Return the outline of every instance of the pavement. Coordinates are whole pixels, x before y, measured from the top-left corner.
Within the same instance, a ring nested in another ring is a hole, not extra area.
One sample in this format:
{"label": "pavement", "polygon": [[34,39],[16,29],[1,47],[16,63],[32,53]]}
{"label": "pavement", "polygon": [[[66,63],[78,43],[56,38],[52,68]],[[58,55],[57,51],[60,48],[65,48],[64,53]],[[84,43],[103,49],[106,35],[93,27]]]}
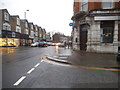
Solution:
{"label": "pavement", "polygon": [[94,67],[107,68],[113,68],[120,69],[120,62],[117,61],[116,58],[117,55],[116,54],[112,54],[94,53],[83,51],[74,51],[71,49],[67,48],[63,48],[62,51],[61,49],[58,55],[48,56],[47,55],[47,59],[58,62],[70,64],[75,65],[90,67]]}

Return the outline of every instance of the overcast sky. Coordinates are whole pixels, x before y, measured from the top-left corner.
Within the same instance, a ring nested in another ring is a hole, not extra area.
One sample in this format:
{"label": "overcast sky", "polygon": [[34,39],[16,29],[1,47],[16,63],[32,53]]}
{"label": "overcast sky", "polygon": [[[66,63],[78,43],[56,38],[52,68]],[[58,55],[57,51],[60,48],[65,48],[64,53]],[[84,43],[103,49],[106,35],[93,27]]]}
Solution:
{"label": "overcast sky", "polygon": [[37,26],[41,26],[41,27],[46,29],[47,32],[53,31],[54,32],[60,32],[65,34],[66,35],[71,35],[72,26],[71,28],[69,25],[69,24],[71,21],[72,23],[71,18],[73,14],[73,0],[0,0],[0,9],[7,9],[11,16],[12,15],[19,15],[20,17],[20,19],[24,19],[24,12],[28,9],[30,10],[26,12],[26,18],[27,18],[29,22],[34,22],[32,23],[39,25]]}

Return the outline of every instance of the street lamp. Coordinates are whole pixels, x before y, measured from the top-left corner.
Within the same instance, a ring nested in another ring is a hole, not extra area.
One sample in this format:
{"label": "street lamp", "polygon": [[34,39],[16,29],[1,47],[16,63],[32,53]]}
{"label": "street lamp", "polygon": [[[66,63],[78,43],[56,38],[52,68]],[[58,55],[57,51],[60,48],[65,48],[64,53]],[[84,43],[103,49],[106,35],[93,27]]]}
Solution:
{"label": "street lamp", "polygon": [[30,10],[26,10],[24,13],[24,17],[26,20],[26,12]]}

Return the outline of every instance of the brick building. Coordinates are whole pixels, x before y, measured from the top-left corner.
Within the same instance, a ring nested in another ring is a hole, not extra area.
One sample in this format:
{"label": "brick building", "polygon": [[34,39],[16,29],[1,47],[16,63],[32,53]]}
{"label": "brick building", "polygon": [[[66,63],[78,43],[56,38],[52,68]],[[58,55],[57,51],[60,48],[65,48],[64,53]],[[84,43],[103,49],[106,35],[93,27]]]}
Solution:
{"label": "brick building", "polygon": [[17,15],[10,15],[7,9],[0,9],[0,46],[10,47],[17,46],[28,46],[32,43],[38,41],[42,41],[44,40],[45,42],[46,38],[46,30],[41,28],[40,26],[36,25],[35,26],[32,22],[28,22],[28,20],[26,19],[19,19],[21,18]]}
{"label": "brick building", "polygon": [[92,0],[85,0],[83,3],[82,0],[74,0],[74,16],[72,17],[73,23],[73,29],[72,33],[73,39],[73,49],[76,50],[85,50],[89,52],[109,53],[117,53],[120,39],[119,30],[120,32],[120,2],[103,2],[103,0],[100,2],[89,2]]}

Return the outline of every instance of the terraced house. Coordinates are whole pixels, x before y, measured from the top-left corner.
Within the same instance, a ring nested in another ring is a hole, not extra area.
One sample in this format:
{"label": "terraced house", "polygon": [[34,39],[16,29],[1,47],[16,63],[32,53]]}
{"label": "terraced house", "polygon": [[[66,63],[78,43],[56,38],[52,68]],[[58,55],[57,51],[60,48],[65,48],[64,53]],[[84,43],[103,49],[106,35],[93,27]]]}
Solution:
{"label": "terraced house", "polygon": [[118,48],[120,40],[120,1],[116,0],[116,2],[111,0],[108,1],[110,2],[104,2],[104,0],[101,0],[101,2],[94,2],[91,0],[74,0],[74,16],[72,17],[73,23],[73,29],[72,33],[73,39],[73,49],[76,50],[82,50],[90,52],[108,53],[116,53],[118,52]]}
{"label": "terraced house", "polygon": [[25,19],[21,20],[20,21],[21,25],[21,29],[20,40],[20,44],[21,46],[28,45],[32,43],[32,41],[29,37],[29,32],[28,21]]}
{"label": "terraced house", "polygon": [[[0,29],[1,35],[0,42],[0,46],[7,46],[10,45],[8,46],[14,45],[12,38],[12,31],[10,23],[10,15],[8,11],[6,10],[8,9],[3,9],[1,10],[0,11]],[[11,45],[11,43],[12,43],[12,44]]]}
{"label": "terraced house", "polygon": [[10,15],[7,9],[1,9],[0,12],[0,46],[10,47],[21,46],[30,46],[31,43],[35,42],[46,41],[46,30],[41,28],[40,26],[32,24],[34,23],[32,22],[28,22],[28,20],[26,19],[19,19],[21,18],[17,15]]}
{"label": "terraced house", "polygon": [[[12,38],[9,42],[12,40],[13,44],[13,45],[18,46],[20,46],[20,38],[21,30],[20,23],[20,19],[18,15],[14,16],[10,16],[10,23],[12,31]],[[11,42],[11,44],[12,44],[12,43]]]}
{"label": "terraced house", "polygon": [[36,25],[34,25],[35,29],[34,34],[35,32],[34,36],[35,34],[35,41],[38,41],[39,39],[38,35],[39,37],[38,33],[39,35],[39,27]]}

